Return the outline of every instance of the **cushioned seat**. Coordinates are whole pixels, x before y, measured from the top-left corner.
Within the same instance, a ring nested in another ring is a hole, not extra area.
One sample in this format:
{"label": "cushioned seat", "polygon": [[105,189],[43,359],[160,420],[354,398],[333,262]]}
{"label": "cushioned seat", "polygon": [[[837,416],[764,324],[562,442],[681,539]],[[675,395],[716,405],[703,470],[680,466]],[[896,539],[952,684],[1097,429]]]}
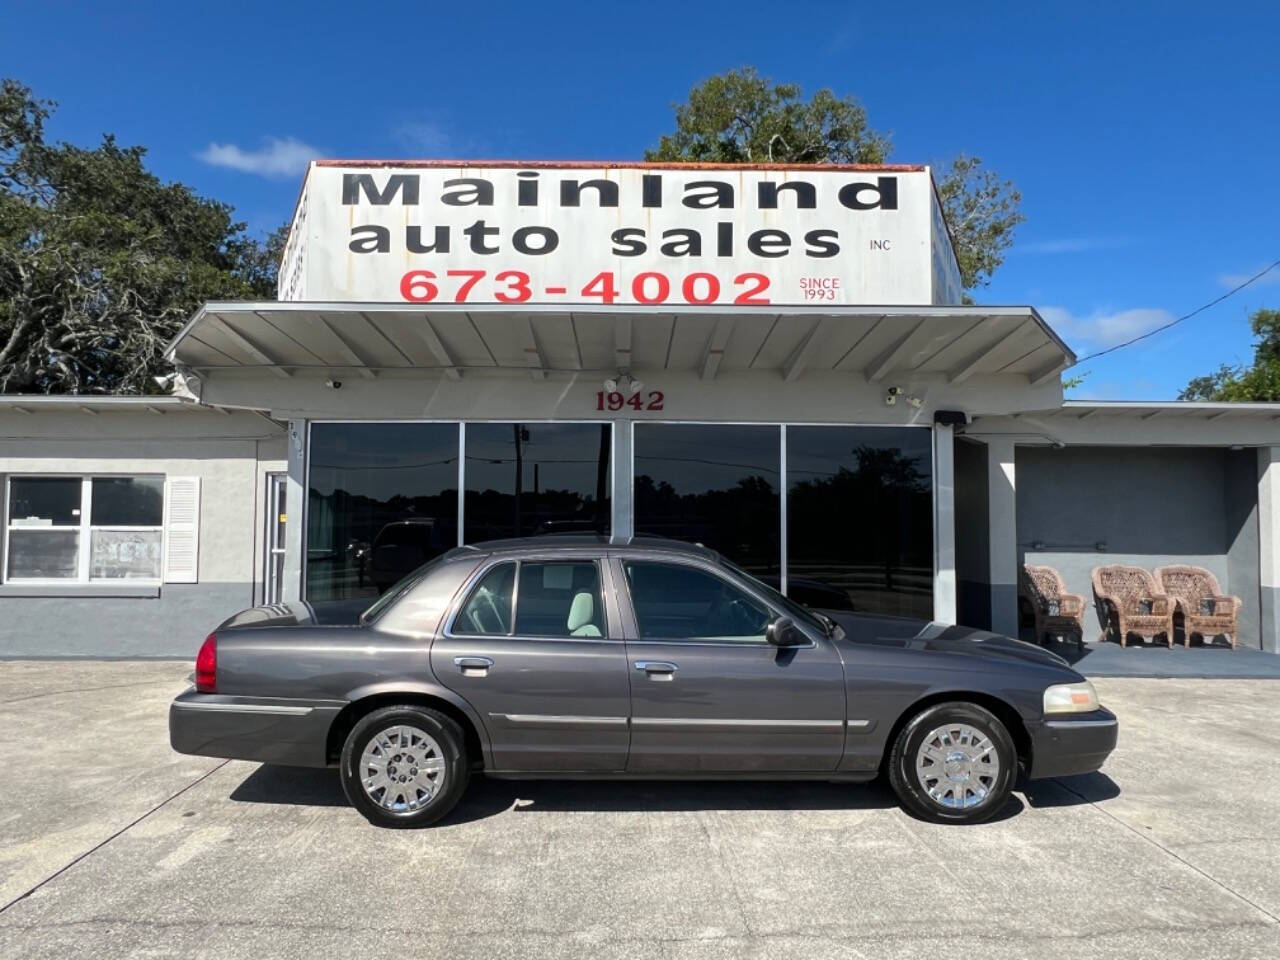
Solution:
{"label": "cushioned seat", "polygon": [[566,626],[571,637],[602,637],[599,627],[594,623],[594,598],[592,593],[587,591],[580,591],[574,595],[567,620]]}

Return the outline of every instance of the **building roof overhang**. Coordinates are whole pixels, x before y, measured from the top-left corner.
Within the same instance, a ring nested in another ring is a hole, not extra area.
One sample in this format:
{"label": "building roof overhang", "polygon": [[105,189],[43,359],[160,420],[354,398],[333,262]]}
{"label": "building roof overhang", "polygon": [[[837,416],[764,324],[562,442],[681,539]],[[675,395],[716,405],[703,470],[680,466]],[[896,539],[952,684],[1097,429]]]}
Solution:
{"label": "building roof overhang", "polygon": [[813,306],[729,308],[724,306],[583,306],[482,304],[332,303],[268,302],[210,302],[199,310],[166,348],[165,358],[204,377],[230,371],[282,378],[355,373],[368,378],[429,373],[452,379],[516,372],[538,378],[566,374],[687,370],[709,381],[726,372],[772,372],[786,382],[819,373],[854,374],[874,383],[892,377],[926,376],[955,384],[975,377],[1009,375],[1039,387],[1076,361],[1074,354],[1031,306]]}
{"label": "building roof overhang", "polygon": [[1255,403],[1176,401],[1065,401],[1058,408],[976,417],[963,433],[978,438],[1004,437],[1026,445],[1216,446],[1237,448],[1280,445],[1280,403]]}
{"label": "building roof overhang", "polygon": [[200,404],[191,399],[170,395],[147,396],[129,395],[48,395],[10,394],[0,396],[0,412],[22,415],[50,412],[78,412],[92,415],[117,412],[147,412],[157,415],[195,413],[199,414],[222,413],[226,411]]}

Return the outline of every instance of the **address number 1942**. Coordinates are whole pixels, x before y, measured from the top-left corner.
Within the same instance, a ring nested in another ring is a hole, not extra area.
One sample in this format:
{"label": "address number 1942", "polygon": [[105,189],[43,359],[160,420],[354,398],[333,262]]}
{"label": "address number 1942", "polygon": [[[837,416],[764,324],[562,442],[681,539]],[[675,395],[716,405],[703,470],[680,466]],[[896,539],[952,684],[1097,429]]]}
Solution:
{"label": "address number 1942", "polygon": [[617,391],[596,391],[596,410],[617,412],[626,407],[639,411],[660,411],[664,409],[664,392],[655,390],[627,395]]}

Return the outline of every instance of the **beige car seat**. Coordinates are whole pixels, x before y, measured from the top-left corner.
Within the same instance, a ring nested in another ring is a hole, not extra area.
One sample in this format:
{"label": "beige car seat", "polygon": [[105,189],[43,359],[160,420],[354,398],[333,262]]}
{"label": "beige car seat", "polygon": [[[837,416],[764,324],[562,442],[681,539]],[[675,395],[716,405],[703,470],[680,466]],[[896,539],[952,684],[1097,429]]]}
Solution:
{"label": "beige car seat", "polygon": [[594,623],[594,598],[592,592],[582,591],[575,594],[572,601],[566,625],[571,637],[602,637],[601,631]]}

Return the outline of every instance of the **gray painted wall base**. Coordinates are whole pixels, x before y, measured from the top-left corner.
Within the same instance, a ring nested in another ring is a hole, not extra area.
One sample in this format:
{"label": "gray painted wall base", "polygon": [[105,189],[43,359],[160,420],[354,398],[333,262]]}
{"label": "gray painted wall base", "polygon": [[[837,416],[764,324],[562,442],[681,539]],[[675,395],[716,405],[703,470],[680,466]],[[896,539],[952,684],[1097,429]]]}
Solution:
{"label": "gray painted wall base", "polygon": [[253,605],[253,585],[248,583],[163,584],[157,598],[86,598],[82,600],[44,597],[25,598],[18,602],[3,601],[4,619],[0,629],[0,658],[83,657],[136,657],[193,659],[202,641],[218,624],[237,611]]}

